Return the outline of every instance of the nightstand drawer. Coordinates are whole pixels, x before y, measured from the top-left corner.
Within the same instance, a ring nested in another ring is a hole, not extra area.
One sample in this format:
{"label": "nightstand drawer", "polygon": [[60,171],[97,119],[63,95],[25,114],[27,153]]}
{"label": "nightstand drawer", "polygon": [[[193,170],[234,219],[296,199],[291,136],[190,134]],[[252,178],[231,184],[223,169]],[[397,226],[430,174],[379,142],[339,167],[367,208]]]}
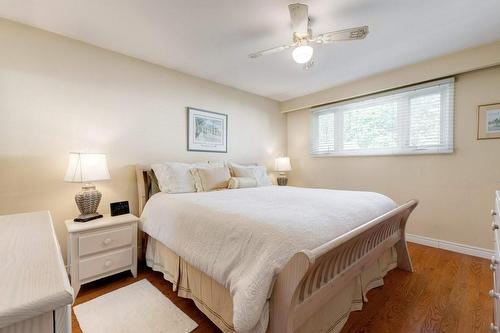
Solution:
{"label": "nightstand drawer", "polygon": [[87,259],[82,259],[79,264],[79,276],[80,280],[89,278],[100,275],[125,267],[132,265],[132,248],[126,248],[119,250],[107,254],[89,258]]}
{"label": "nightstand drawer", "polygon": [[126,227],[104,231],[81,235],[79,238],[79,255],[83,256],[112,249],[131,244],[132,242],[132,229],[131,225]]}

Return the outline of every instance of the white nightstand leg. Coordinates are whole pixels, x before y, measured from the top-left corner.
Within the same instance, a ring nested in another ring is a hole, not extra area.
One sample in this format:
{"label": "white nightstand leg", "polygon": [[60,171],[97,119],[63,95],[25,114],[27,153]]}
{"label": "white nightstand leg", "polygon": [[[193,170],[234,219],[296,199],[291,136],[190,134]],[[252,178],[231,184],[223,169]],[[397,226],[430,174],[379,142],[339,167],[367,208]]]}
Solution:
{"label": "white nightstand leg", "polygon": [[75,284],[72,284],[73,290],[74,290],[74,294],[75,300],[79,292],[81,284],[80,286],[80,284],[77,280]]}
{"label": "white nightstand leg", "polygon": [[77,255],[78,256],[78,234],[69,234],[69,241],[68,248],[71,249],[70,253],[70,257],[68,258],[70,267],[71,286],[73,287],[75,300],[77,296],[80,288],[79,272],[78,261]]}
{"label": "white nightstand leg", "polygon": [[133,225],[132,238],[133,242],[132,249],[132,262],[131,271],[134,278],[138,277],[137,276],[137,241],[138,233],[137,231],[138,225],[136,221]]}

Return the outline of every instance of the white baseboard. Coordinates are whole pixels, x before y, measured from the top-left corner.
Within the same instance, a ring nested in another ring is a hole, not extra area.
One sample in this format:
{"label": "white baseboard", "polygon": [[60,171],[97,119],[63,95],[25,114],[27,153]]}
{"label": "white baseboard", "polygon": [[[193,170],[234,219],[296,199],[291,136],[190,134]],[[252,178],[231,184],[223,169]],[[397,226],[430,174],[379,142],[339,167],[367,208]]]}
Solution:
{"label": "white baseboard", "polygon": [[490,259],[493,255],[495,251],[477,247],[441,240],[431,238],[412,234],[406,234],[406,241],[410,242],[450,251],[482,258]]}

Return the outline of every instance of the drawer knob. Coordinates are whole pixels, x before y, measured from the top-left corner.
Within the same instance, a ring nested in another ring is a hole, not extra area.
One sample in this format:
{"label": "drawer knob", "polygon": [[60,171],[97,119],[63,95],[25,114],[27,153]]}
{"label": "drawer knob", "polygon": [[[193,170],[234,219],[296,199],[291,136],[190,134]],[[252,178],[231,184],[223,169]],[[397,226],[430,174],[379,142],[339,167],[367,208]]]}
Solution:
{"label": "drawer knob", "polygon": [[493,221],[491,225],[491,227],[493,231],[499,229],[498,223],[497,225],[494,221]]}
{"label": "drawer knob", "polygon": [[493,332],[499,332],[499,329],[495,324],[491,323],[490,326],[490,331]]}
{"label": "drawer knob", "polygon": [[493,265],[497,265],[499,262],[494,255],[493,257],[492,255],[491,260],[491,264]]}
{"label": "drawer knob", "polygon": [[494,216],[498,214],[497,213],[495,210],[491,210],[490,214],[492,215],[490,216]]}
{"label": "drawer knob", "polygon": [[491,265],[490,263],[490,270],[492,271],[496,271],[496,269],[497,265],[492,263]]}
{"label": "drawer knob", "polygon": [[489,293],[489,295],[491,298],[500,299],[500,294],[494,291],[495,290],[490,290]]}
{"label": "drawer knob", "polygon": [[103,242],[104,245],[109,245],[110,244],[112,240],[110,238],[106,238]]}
{"label": "drawer knob", "polygon": [[105,261],[104,266],[108,268],[110,267],[112,263],[111,260],[110,261],[109,259]]}

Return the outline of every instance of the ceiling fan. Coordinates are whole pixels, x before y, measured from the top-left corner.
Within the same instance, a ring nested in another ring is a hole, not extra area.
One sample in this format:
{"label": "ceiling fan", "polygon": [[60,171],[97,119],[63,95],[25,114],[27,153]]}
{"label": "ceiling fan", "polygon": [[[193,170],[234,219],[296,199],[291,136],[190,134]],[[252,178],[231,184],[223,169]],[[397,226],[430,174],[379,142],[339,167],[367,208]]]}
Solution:
{"label": "ceiling fan", "polygon": [[339,41],[355,40],[364,39],[367,35],[369,31],[368,26],[364,26],[336,31],[324,33],[314,36],[309,26],[310,20],[308,13],[308,7],[306,4],[296,3],[288,5],[293,31],[293,40],[291,43],[249,54],[249,58],[257,58],[261,56],[276,53],[290,48],[294,48],[292,55],[294,61],[299,64],[304,64],[304,69],[309,69],[313,64],[312,58],[314,50],[311,44],[324,44]]}

